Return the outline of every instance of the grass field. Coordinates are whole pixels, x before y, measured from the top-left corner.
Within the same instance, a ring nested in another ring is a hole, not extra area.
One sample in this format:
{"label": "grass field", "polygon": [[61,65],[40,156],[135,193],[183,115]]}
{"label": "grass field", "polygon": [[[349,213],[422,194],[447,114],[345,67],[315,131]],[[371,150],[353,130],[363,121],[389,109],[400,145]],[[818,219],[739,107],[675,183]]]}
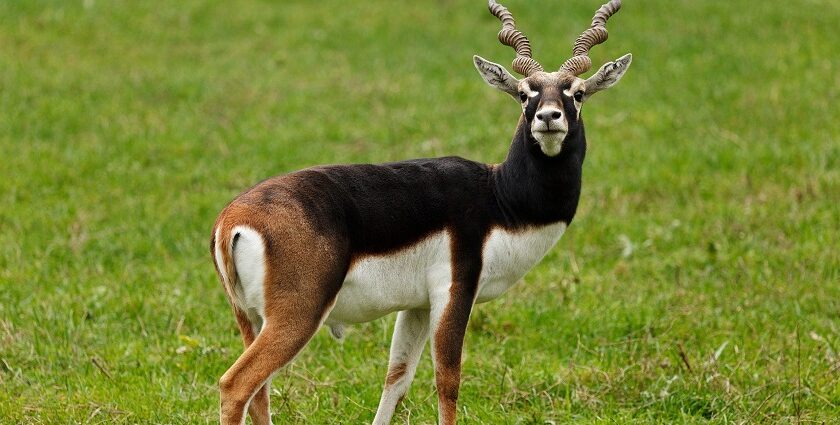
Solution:
{"label": "grass field", "polygon": [[[0,377],[0,423],[211,423],[218,420],[216,381],[241,352],[241,341],[207,251],[210,228],[220,208],[240,191],[266,177],[321,163],[381,162],[418,157],[457,155],[490,163],[503,160],[520,110],[514,101],[484,85],[470,61],[473,53],[509,65],[513,52],[495,40],[499,22],[487,13],[484,1],[358,2],[181,1],[177,2],[8,0],[0,2]],[[591,52],[596,66],[630,51],[636,60],[622,83],[584,106],[589,144],[581,203],[576,219],[557,247],[507,295],[474,311],[467,336],[460,408],[460,423],[840,423],[840,30],[840,3],[834,0],[773,1],[629,0],[609,24],[611,39]],[[335,343],[323,329],[295,362],[275,378],[272,405],[275,423],[364,423],[372,420],[384,377],[393,316],[351,328],[344,344]],[[599,4],[598,0],[507,1],[545,67],[558,67]],[[394,423],[433,423],[438,416],[428,349],[412,388]]]}

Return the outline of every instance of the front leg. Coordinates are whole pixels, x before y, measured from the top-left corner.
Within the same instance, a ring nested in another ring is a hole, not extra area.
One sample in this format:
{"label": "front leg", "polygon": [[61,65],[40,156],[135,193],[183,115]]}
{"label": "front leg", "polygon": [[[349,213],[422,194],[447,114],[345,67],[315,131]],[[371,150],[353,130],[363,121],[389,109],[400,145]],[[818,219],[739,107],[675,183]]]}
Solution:
{"label": "front leg", "polygon": [[396,407],[405,395],[413,379],[415,372],[429,333],[429,310],[406,310],[398,313],[391,345],[388,371],[385,384],[373,424],[378,425],[385,425],[390,423]]}
{"label": "front leg", "polygon": [[431,322],[433,334],[431,344],[435,373],[435,379],[439,402],[439,425],[455,425],[461,372],[461,363],[462,351],[466,329],[475,297],[480,269],[480,261],[476,264],[461,265],[461,270],[452,271],[456,279],[449,287],[432,294]]}

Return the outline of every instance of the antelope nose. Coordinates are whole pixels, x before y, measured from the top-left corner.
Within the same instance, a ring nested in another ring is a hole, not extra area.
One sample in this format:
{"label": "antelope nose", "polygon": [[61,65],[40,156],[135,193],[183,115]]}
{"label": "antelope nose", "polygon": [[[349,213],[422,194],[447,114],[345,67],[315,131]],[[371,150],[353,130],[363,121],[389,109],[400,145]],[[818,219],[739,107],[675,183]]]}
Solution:
{"label": "antelope nose", "polygon": [[547,122],[558,119],[562,116],[562,112],[558,109],[554,108],[544,108],[537,112],[536,118],[541,121]]}

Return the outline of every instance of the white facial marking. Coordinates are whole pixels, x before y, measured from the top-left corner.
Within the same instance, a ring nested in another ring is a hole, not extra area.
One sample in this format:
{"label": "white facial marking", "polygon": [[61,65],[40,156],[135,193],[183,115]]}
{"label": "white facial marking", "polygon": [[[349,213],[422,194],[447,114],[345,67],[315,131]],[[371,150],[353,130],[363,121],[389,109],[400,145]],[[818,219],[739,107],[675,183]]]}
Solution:
{"label": "white facial marking", "polygon": [[537,91],[532,90],[527,82],[528,81],[523,81],[520,87],[521,91],[525,93],[529,98],[532,98],[538,95],[540,93]]}
{"label": "white facial marking", "polygon": [[582,101],[579,102],[578,100],[574,98],[574,95],[580,91],[585,91],[586,87],[586,81],[577,77],[568,90],[564,90],[564,94],[572,98],[575,106],[577,110],[577,119],[580,120],[580,114],[582,103]]}
{"label": "white facial marking", "polygon": [[586,83],[584,79],[576,78],[572,83],[569,89],[563,91],[566,96],[572,97],[579,91],[584,91]]}
{"label": "white facial marking", "polygon": [[555,105],[552,104],[544,106],[536,112],[531,124],[531,132],[534,137],[539,143],[542,152],[548,156],[555,156],[560,153],[562,147],[562,143],[568,131],[569,126],[566,114],[562,111],[562,105]]}
{"label": "white facial marking", "polygon": [[562,144],[563,138],[559,137],[555,137],[547,138],[545,137],[539,138],[535,135],[540,145],[541,151],[547,156],[552,157],[557,155],[561,152],[562,148]]}
{"label": "white facial marking", "polygon": [[[562,99],[554,99],[558,92],[550,91],[549,99],[543,97],[539,108],[530,122],[530,131],[533,137],[539,144],[541,150],[545,155],[553,157],[561,152],[563,142],[568,133],[570,125],[569,119],[571,115],[566,113]],[[585,81],[578,78],[570,78],[568,74],[558,73],[538,73],[525,80],[521,80],[519,86],[519,93],[532,97],[542,93],[531,90],[529,81],[550,89],[560,86],[567,82],[571,82],[570,88],[578,89],[580,87],[585,87]],[[580,115],[580,103],[575,103],[578,120]],[[523,112],[527,110],[530,102],[522,102]],[[574,93],[566,89],[565,96],[574,97]]]}
{"label": "white facial marking", "polygon": [[522,101],[520,98],[520,103],[524,114],[527,107],[530,102],[530,100],[539,95],[539,92],[531,90],[531,89],[527,82],[523,80],[521,83],[519,88],[521,93],[526,93],[524,94],[528,97],[527,101]]}

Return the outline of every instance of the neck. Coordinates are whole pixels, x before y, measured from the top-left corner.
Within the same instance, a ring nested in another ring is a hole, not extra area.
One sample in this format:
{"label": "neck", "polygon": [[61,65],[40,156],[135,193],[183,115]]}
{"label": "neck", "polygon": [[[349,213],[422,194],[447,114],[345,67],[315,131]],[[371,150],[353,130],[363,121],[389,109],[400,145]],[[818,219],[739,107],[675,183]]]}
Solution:
{"label": "neck", "polygon": [[521,118],[505,161],[493,170],[495,194],[501,211],[501,220],[505,225],[513,227],[523,227],[549,224],[561,221],[569,224],[573,218],[577,207],[580,193],[582,165],[586,148],[585,136],[582,122],[567,135],[560,153],[554,157],[549,157],[542,153],[536,140],[531,136],[525,117]]}

